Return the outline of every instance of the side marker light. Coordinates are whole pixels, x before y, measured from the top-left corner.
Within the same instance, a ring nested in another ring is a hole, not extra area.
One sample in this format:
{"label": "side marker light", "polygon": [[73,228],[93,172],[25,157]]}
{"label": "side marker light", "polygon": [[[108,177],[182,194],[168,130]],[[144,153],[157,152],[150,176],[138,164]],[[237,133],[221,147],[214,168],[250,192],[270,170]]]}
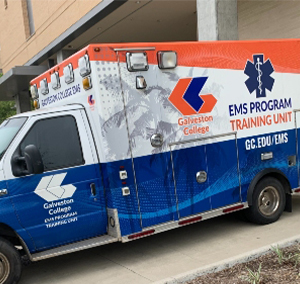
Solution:
{"label": "side marker light", "polygon": [[90,77],[86,77],[82,80],[83,88],[86,90],[88,90],[92,88],[91,78]]}
{"label": "side marker light", "polygon": [[239,205],[229,208],[223,210],[223,213],[227,213],[231,212],[244,208],[244,205],[240,204],[242,205]]}

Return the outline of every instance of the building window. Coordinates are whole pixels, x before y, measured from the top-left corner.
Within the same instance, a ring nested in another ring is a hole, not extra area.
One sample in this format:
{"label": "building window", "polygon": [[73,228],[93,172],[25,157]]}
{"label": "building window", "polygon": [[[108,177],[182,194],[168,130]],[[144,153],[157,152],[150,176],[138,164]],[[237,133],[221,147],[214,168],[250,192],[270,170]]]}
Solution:
{"label": "building window", "polygon": [[26,0],[27,4],[27,8],[29,23],[30,35],[32,35],[35,31],[33,17],[33,13],[31,0]]}
{"label": "building window", "polygon": [[23,17],[24,19],[25,33],[27,38],[31,36],[35,33],[35,29],[34,25],[33,14],[32,4],[31,0],[22,0]]}

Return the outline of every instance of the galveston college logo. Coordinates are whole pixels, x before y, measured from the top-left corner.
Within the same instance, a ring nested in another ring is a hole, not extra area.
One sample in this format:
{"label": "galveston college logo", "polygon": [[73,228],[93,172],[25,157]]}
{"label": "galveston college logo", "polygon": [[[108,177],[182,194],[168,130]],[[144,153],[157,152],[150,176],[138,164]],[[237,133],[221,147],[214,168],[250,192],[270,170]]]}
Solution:
{"label": "galveston college logo", "polygon": [[197,134],[204,134],[210,131],[207,123],[213,121],[213,117],[210,115],[201,115],[203,114],[211,112],[218,100],[211,94],[200,94],[208,78],[209,77],[198,77],[194,78],[184,78],[180,79],[172,92],[169,97],[169,100],[183,116],[199,115],[191,118],[189,116],[188,118],[180,117],[178,120],[178,126],[186,126],[182,129],[185,136]]}
{"label": "galveston college logo", "polygon": [[58,200],[62,199],[71,198],[75,192],[76,191],[76,187],[71,184],[67,185],[61,185],[67,174],[68,173],[64,173],[60,174],[43,177],[34,192],[38,195],[45,200],[49,202]]}
{"label": "galveston college logo", "polygon": [[88,102],[90,106],[93,106],[95,104],[95,100],[93,99],[93,95],[90,95],[88,98]]}
{"label": "galveston college logo", "polygon": [[246,85],[250,94],[256,89],[256,98],[266,97],[266,89],[272,91],[274,80],[270,75],[273,73],[274,69],[270,60],[270,59],[264,61],[264,54],[259,54],[257,55],[253,55],[253,63],[248,60],[246,64],[244,72],[249,78],[245,82]]}
{"label": "galveston college logo", "polygon": [[184,78],[179,80],[173,91],[169,97],[169,101],[185,116],[189,115],[193,115],[201,113],[207,113],[211,112],[215,105],[217,101],[215,97],[211,94],[200,94],[201,91],[208,78],[209,77],[199,77],[195,78]]}

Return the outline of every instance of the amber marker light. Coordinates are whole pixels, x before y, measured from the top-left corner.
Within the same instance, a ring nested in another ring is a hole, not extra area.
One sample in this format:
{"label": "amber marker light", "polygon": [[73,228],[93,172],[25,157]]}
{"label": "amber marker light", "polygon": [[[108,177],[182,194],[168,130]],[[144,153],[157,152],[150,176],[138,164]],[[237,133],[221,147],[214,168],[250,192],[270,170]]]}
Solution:
{"label": "amber marker light", "polygon": [[33,103],[34,108],[37,109],[39,108],[39,104],[38,100],[34,100]]}
{"label": "amber marker light", "polygon": [[91,79],[90,77],[86,77],[82,79],[83,88],[86,90],[88,90],[92,88]]}

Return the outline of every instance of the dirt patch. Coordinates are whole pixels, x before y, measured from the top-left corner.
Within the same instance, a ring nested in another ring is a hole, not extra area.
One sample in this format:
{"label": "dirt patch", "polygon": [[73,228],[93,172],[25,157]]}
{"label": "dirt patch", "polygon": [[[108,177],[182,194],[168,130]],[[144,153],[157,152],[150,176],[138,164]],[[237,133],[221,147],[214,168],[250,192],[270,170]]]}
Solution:
{"label": "dirt patch", "polygon": [[[300,245],[295,245],[284,249],[281,249],[276,252],[272,252],[262,256],[254,260],[241,264],[234,265],[233,267],[214,273],[203,275],[191,281],[185,282],[185,284],[243,284],[247,283],[258,284],[300,284]],[[259,273],[259,281],[254,282],[255,277],[250,275],[252,271],[257,276]]]}

